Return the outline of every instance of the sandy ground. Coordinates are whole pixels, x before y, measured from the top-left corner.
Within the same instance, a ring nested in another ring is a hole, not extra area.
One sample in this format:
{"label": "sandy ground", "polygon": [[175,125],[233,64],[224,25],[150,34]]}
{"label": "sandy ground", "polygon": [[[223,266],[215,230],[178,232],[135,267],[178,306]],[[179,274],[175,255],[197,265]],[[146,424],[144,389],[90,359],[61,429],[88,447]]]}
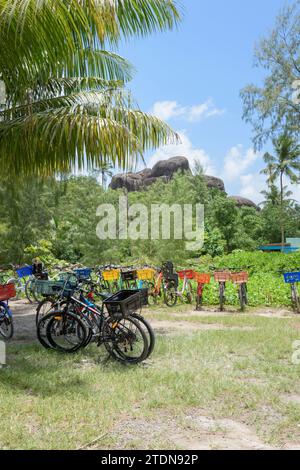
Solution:
{"label": "sandy ground", "polygon": [[[198,330],[220,330],[228,329],[251,330],[251,327],[227,327],[221,324],[205,324],[183,320],[184,317],[191,317],[224,316],[228,316],[238,312],[235,310],[229,310],[221,313],[215,308],[206,307],[203,311],[199,312],[192,310],[184,312],[169,311],[175,317],[179,318],[177,323],[159,319],[159,313],[155,314],[155,318],[151,320],[151,324],[158,334],[179,334],[183,331],[192,333]],[[15,332],[12,342],[29,342],[36,341],[36,333],[35,322],[36,304],[29,304],[27,300],[20,300],[9,303],[14,316]],[[276,318],[296,318],[288,309],[258,308],[260,309],[250,310],[251,315]],[[145,313],[147,317],[147,309]]]}
{"label": "sandy ground", "polygon": [[[118,448],[155,449],[158,442],[165,442],[170,449],[174,448],[191,450],[220,449],[245,449],[251,450],[264,449],[273,449],[262,441],[248,424],[228,419],[214,419],[207,410],[191,409],[183,415],[175,417],[167,414],[154,412],[150,419],[136,418],[125,415],[109,434],[118,442]],[[174,317],[178,317],[178,322],[163,320],[159,319],[159,312],[155,312],[151,323],[158,335],[175,335],[193,333],[198,330],[219,330],[238,329],[251,330],[251,327],[238,327],[226,326],[217,323],[207,324],[188,321],[184,321],[184,317],[192,317],[223,316],[232,315],[237,310],[231,310],[221,313],[214,308],[206,308],[201,312],[196,312],[192,309],[186,312],[173,312]],[[30,305],[26,300],[18,300],[10,303],[13,312],[15,325],[15,333],[12,343],[19,343],[36,342],[35,315],[36,305]],[[281,318],[296,318],[288,309],[279,309],[261,308],[249,311],[252,315]],[[300,403],[300,396],[286,394],[280,398],[287,403]],[[101,449],[101,435],[99,441],[86,444],[85,449]],[[281,447],[287,450],[300,449],[300,444],[291,442]]]}

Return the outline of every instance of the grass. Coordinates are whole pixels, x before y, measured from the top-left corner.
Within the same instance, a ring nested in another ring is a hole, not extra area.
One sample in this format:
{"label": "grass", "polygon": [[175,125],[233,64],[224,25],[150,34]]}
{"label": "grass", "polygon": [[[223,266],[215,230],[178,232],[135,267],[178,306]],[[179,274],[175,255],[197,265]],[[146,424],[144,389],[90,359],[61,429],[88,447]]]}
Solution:
{"label": "grass", "polygon": [[[230,418],[251,426],[262,440],[273,445],[280,446],[287,442],[300,442],[300,404],[285,402],[281,397],[286,394],[298,394],[300,389],[300,365],[292,365],[292,342],[300,339],[300,321],[296,318],[267,318],[246,314],[235,314],[231,316],[187,316],[185,306],[176,310],[181,315],[174,317],[167,308],[148,312],[149,318],[159,318],[172,322],[183,320],[199,325],[199,330],[186,330],[170,335],[158,334],[156,351],[148,364],[132,367],[126,367],[107,360],[103,350],[92,347],[73,356],[66,356],[43,350],[37,345],[8,345],[8,367],[0,369],[0,448],[5,449],[73,449],[82,447],[99,438],[96,447],[101,448],[140,448],[147,445],[157,449],[172,446],[164,434],[146,444],[140,434],[140,429],[156,417],[163,416],[166,423],[172,417],[180,428],[181,418],[195,409],[216,418]],[[216,330],[200,330],[201,324],[218,324],[221,328]]]}

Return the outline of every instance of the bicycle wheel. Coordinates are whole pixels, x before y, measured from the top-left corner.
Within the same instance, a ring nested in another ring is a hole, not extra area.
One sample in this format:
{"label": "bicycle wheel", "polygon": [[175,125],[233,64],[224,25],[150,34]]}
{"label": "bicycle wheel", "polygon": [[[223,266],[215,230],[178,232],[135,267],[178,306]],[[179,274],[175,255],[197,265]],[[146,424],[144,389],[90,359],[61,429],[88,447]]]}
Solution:
{"label": "bicycle wheel", "polygon": [[46,314],[40,318],[37,324],[37,338],[41,345],[46,349],[55,349],[49,342],[47,338],[47,327],[50,320],[52,318],[53,312],[52,313],[51,311]]}
{"label": "bicycle wheel", "polygon": [[142,362],[147,356],[149,348],[146,334],[143,329],[139,324],[139,322],[131,317],[123,318],[113,316],[108,318],[107,318],[103,325],[101,338],[101,342],[103,342],[107,351],[113,358],[122,363],[135,364]]}
{"label": "bicycle wheel", "polygon": [[35,279],[30,279],[26,281],[25,288],[25,293],[27,300],[31,303],[33,303],[36,299],[34,295],[35,281]]}
{"label": "bicycle wheel", "polygon": [[14,328],[12,316],[10,310],[8,306],[1,302],[0,305],[0,336],[6,340],[8,340],[12,338],[14,333]]}
{"label": "bicycle wheel", "polygon": [[225,303],[225,282],[220,282],[219,285],[219,291],[220,307],[220,311],[224,311]]}
{"label": "bicycle wheel", "polygon": [[52,298],[44,298],[38,305],[36,311],[36,324],[37,326],[41,318],[48,314],[58,303],[58,301]]}
{"label": "bicycle wheel", "polygon": [[86,340],[88,333],[86,326],[82,320],[78,316],[66,311],[62,311],[60,312],[53,312],[46,329],[46,334],[49,344],[56,350],[67,353],[73,353],[85,346]]}
{"label": "bicycle wheel", "polygon": [[148,321],[141,315],[136,313],[132,313],[131,317],[137,320],[142,328],[143,328],[147,336],[148,344],[148,350],[147,355],[145,359],[147,359],[152,353],[154,349],[156,340],[154,331],[152,327]]}
{"label": "bicycle wheel", "polygon": [[246,285],[247,284],[243,283],[239,285],[239,299],[240,303],[241,311],[244,311],[246,307],[247,303],[247,296]]}
{"label": "bicycle wheel", "polygon": [[191,283],[188,283],[187,288],[186,295],[185,293],[187,303],[189,304],[193,304],[192,303],[194,299],[194,295]]}
{"label": "bicycle wheel", "polygon": [[172,283],[168,283],[164,289],[164,300],[165,304],[169,307],[173,307],[176,305],[178,296],[177,294],[177,290],[174,284]]}
{"label": "bicycle wheel", "polygon": [[203,293],[204,285],[202,284],[198,284],[197,288],[196,303],[196,310],[199,311],[201,310],[203,302]]}
{"label": "bicycle wheel", "polygon": [[291,287],[291,294],[293,310],[297,313],[300,313],[300,299],[298,294],[297,289],[295,284],[292,284]]}

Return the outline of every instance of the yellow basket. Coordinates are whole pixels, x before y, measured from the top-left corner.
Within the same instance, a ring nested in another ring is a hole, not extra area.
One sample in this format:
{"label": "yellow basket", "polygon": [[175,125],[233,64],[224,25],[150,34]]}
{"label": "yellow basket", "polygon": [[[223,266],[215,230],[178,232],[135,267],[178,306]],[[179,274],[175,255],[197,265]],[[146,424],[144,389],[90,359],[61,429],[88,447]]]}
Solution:
{"label": "yellow basket", "polygon": [[104,271],[102,272],[102,276],[105,281],[114,281],[119,280],[120,274],[120,270],[118,269],[114,269],[116,270]]}
{"label": "yellow basket", "polygon": [[137,270],[137,276],[138,280],[145,280],[143,281],[149,280],[153,280],[155,276],[155,270],[153,269],[140,269],[142,270]]}

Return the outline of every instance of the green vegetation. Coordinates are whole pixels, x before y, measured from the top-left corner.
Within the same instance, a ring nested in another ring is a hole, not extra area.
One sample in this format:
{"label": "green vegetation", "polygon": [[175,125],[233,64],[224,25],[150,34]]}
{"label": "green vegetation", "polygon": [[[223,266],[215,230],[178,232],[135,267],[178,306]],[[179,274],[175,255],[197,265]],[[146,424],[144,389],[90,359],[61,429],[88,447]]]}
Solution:
{"label": "green vegetation", "polygon": [[[117,240],[99,240],[96,234],[96,228],[99,220],[96,215],[97,206],[106,202],[117,208],[120,196],[125,196],[122,191],[104,190],[94,175],[87,177],[66,177],[59,180],[52,178],[41,180],[34,178],[25,178],[15,186],[2,183],[0,189],[0,264],[30,262],[33,256],[42,256],[47,265],[54,259],[93,265],[110,262],[117,263],[147,263],[158,264],[170,258],[177,264],[185,266],[192,264],[198,266],[203,256],[208,255],[215,257],[237,250],[253,251],[262,243],[279,241],[281,236],[279,220],[280,209],[280,198],[267,195],[261,212],[249,207],[237,208],[234,201],[218,190],[208,190],[202,176],[177,175],[170,183],[157,182],[146,191],[128,194],[129,204],[141,203],[150,208],[151,204],[165,204],[205,203],[205,243],[203,249],[195,253],[185,251],[185,241],[175,240]],[[293,201],[286,200],[284,208],[286,216],[286,236],[300,236],[300,206]],[[279,255],[278,259],[286,259],[289,266],[291,257]],[[254,264],[241,262],[240,266]]]}
{"label": "green vegetation", "polygon": [[4,84],[5,94],[4,102],[0,104],[0,165],[4,176],[46,175],[86,168],[92,169],[110,164],[127,168],[133,165],[146,149],[156,147],[177,139],[173,131],[162,121],[139,110],[125,86],[132,77],[134,67],[113,51],[121,38],[147,34],[173,28],[181,19],[174,0],[100,1],[89,1],[65,0],[61,2],[28,0],[0,0],[0,84]]}
{"label": "green vegetation", "polygon": [[[186,435],[193,436],[193,429],[187,423],[188,416],[205,416],[213,418],[228,418],[238,423],[246,423],[261,440],[275,446],[299,442],[300,404],[292,399],[298,396],[300,367],[292,364],[293,342],[299,339],[299,319],[291,319],[258,317],[254,315],[208,316],[196,316],[177,309],[177,315],[151,311],[147,313],[158,332],[157,347],[150,363],[136,367],[123,367],[113,362],[106,363],[103,351],[93,347],[73,356],[65,356],[43,350],[37,345],[12,345],[8,347],[8,367],[1,370],[0,392],[1,396],[0,411],[1,418],[0,439],[2,449],[72,449],[84,446],[91,448],[118,448],[185,449],[186,442],[179,440]],[[199,432],[195,434],[200,441],[206,433]],[[179,322],[180,329],[172,331],[172,326]],[[218,430],[214,428],[213,432],[214,440],[218,435]]]}

